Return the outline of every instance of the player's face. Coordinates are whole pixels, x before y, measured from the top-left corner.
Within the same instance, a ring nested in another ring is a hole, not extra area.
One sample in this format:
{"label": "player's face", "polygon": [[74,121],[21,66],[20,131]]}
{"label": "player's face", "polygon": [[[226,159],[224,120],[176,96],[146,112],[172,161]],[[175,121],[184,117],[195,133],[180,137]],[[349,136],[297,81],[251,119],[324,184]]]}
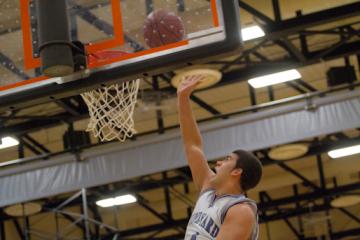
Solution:
{"label": "player's face", "polygon": [[222,160],[217,161],[215,166],[216,178],[224,180],[226,178],[230,177],[233,172],[234,168],[235,170],[236,164],[237,158],[238,158],[236,154],[232,153],[231,153]]}

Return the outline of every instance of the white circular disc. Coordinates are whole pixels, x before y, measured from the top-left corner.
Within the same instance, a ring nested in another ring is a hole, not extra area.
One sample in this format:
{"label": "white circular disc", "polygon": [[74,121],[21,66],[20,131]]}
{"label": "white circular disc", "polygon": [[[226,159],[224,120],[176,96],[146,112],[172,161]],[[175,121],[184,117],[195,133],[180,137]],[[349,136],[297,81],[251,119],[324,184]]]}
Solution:
{"label": "white circular disc", "polygon": [[308,146],[304,144],[287,144],[289,145],[285,145],[274,148],[269,151],[269,156],[271,159],[278,160],[287,160],[291,159],[298,158],[306,154],[308,150]]}
{"label": "white circular disc", "polygon": [[340,208],[347,207],[355,205],[360,204],[360,196],[356,195],[349,195],[347,196],[342,196],[335,199],[331,201],[331,206],[335,207],[336,208]]}
{"label": "white circular disc", "polygon": [[16,216],[14,217],[25,216],[23,215],[27,216],[35,214],[40,212],[42,208],[42,207],[40,204],[36,203],[25,203],[24,206],[24,210],[22,204],[18,204],[9,206],[4,209],[5,213],[10,216]]}
{"label": "white circular disc", "polygon": [[220,81],[222,77],[222,73],[217,70],[209,69],[194,69],[187,71],[183,71],[174,76],[171,81],[172,85],[176,88],[180,85],[181,81],[187,77],[195,75],[203,75],[204,79],[197,85],[196,89],[201,89],[209,87],[213,85],[214,85]]}

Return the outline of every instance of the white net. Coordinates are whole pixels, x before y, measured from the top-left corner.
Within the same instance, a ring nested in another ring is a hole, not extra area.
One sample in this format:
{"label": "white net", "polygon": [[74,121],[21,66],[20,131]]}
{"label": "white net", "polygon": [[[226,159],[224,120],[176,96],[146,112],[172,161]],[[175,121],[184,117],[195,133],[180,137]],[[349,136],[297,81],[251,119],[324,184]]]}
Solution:
{"label": "white net", "polygon": [[134,125],[133,115],[140,83],[140,79],[131,81],[128,81],[121,84],[115,84],[108,87],[104,87],[81,94],[89,109],[90,119],[88,126],[87,131],[91,132],[102,141],[109,141],[117,138],[119,141],[123,142],[128,138],[133,136],[136,132]]}

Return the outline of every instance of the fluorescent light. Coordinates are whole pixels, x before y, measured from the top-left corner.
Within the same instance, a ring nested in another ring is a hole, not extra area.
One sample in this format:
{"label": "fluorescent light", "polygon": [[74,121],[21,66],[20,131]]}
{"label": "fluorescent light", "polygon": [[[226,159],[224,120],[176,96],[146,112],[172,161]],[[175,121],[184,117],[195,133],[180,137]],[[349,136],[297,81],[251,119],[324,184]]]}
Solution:
{"label": "fluorescent light", "polygon": [[122,205],[132,203],[137,201],[137,200],[133,195],[127,194],[128,195],[119,196],[115,198],[115,201],[116,205]]}
{"label": "fluorescent light", "polygon": [[115,206],[115,199],[113,198],[107,198],[109,199],[105,199],[97,201],[96,204],[101,207],[110,207]]}
{"label": "fluorescent light", "polygon": [[243,42],[244,41],[246,41],[258,38],[265,36],[265,34],[263,30],[258,26],[252,26],[250,27],[243,28],[241,31],[242,37]]}
{"label": "fluorescent light", "polygon": [[18,145],[19,144],[18,140],[14,139],[16,138],[10,137],[5,137],[1,139],[0,144],[0,149],[3,149]]}
{"label": "fluorescent light", "polygon": [[356,154],[360,153],[360,145],[354,145],[356,146],[347,147],[330,151],[329,150],[328,155],[332,158],[338,158],[342,157]]}
{"label": "fluorescent light", "polygon": [[117,196],[119,197],[105,199],[97,201],[96,204],[101,207],[110,207],[119,205],[123,205],[135,202],[138,200],[132,195],[128,194],[127,195]]}
{"label": "fluorescent light", "polygon": [[281,83],[297,79],[300,79],[301,77],[300,73],[297,70],[293,69],[276,73],[263,76],[259,77],[253,78],[248,81],[251,86],[255,88],[259,88],[272,85]]}

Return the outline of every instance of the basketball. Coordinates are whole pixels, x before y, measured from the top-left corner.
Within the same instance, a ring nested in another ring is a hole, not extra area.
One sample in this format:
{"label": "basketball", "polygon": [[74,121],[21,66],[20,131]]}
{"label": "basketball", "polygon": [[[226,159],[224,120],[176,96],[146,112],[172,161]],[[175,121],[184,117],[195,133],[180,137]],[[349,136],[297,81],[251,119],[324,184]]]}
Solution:
{"label": "basketball", "polygon": [[174,13],[169,11],[163,10],[158,10],[149,14],[145,21],[143,31],[144,39],[146,44],[151,48],[157,47],[177,42],[183,40],[185,35],[185,29],[181,18]]}

